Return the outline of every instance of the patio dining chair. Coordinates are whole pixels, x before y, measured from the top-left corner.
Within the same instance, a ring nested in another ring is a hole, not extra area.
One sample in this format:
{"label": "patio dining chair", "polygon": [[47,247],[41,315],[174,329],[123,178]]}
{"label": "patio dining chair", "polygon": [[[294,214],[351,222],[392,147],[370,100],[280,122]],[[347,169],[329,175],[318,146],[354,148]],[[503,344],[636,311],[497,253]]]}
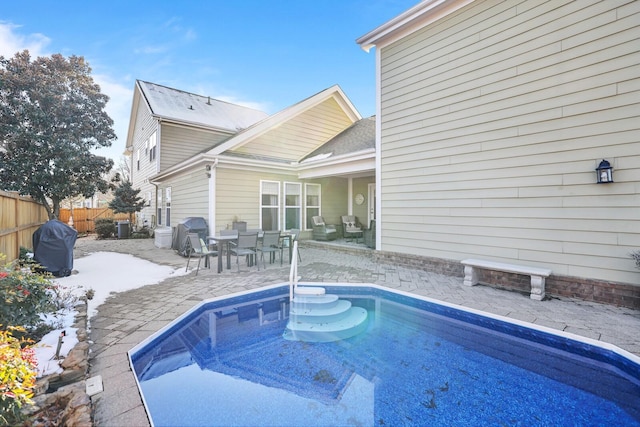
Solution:
{"label": "patio dining chair", "polygon": [[261,253],[261,257],[263,264],[263,266],[266,270],[266,264],[264,258],[265,253],[269,253],[271,263],[276,253],[279,253],[280,259],[280,263],[282,266],[282,259],[283,247],[280,240],[280,231],[264,231],[262,241],[262,245],[258,247],[258,251]]}
{"label": "patio dining chair", "polygon": [[185,271],[188,271],[190,260],[192,256],[198,257],[198,262],[196,272],[196,277],[200,269],[199,268],[200,264],[203,257],[205,258],[205,267],[210,268],[210,256],[214,255],[218,255],[218,251],[210,250],[205,243],[203,239],[201,239],[197,233],[188,233],[186,238],[186,242],[185,247],[188,254],[188,260],[187,265]]}
{"label": "patio dining chair", "polygon": [[247,262],[250,266],[250,260],[255,258],[258,271],[259,269],[259,264],[257,261],[258,232],[238,232],[238,238],[236,242],[230,242],[230,252],[236,256],[236,263],[238,267],[238,271],[240,271],[239,258],[243,256],[247,257]]}

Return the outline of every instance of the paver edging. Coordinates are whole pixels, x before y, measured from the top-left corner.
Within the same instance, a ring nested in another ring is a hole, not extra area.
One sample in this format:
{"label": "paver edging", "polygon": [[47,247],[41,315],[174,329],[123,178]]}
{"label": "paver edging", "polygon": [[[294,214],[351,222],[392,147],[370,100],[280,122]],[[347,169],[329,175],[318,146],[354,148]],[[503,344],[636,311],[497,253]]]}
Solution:
{"label": "paver edging", "polygon": [[86,391],[86,382],[89,366],[88,358],[89,354],[89,346],[87,330],[87,303],[86,299],[81,299],[81,303],[74,308],[77,312],[75,317],[73,327],[78,328],[76,333],[78,341],[70,351],[60,365],[64,370],[60,373],[53,374],[39,379],[36,386],[36,395],[33,400],[35,404],[25,407],[25,414],[28,420],[26,425],[38,426],[43,425],[50,425],[52,415],[56,417],[55,425],[92,426],[92,409],[91,400]]}

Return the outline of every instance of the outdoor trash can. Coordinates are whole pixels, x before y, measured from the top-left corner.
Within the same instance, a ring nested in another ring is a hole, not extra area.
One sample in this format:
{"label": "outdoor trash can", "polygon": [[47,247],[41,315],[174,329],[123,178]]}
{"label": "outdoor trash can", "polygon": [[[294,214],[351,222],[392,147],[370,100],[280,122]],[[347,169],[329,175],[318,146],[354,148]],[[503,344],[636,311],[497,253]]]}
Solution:
{"label": "outdoor trash can", "polygon": [[71,274],[73,267],[73,250],[77,237],[77,231],[61,221],[55,219],[47,222],[37,229],[33,235],[32,239],[34,255],[34,260],[47,271],[58,277],[65,277]]}
{"label": "outdoor trash can", "polygon": [[129,232],[130,228],[129,226],[129,222],[128,220],[126,221],[119,221],[118,224],[118,238],[120,239],[124,239],[129,238]]}

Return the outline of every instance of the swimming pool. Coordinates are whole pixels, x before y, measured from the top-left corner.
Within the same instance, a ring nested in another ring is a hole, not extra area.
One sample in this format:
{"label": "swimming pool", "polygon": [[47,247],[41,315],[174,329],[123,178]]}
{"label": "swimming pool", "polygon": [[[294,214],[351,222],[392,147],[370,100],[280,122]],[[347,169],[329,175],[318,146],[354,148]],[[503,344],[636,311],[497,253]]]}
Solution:
{"label": "swimming pool", "polygon": [[373,285],[323,284],[327,291],[366,309],[369,316],[367,330],[351,338],[332,342],[302,342],[285,340],[282,336],[288,320],[289,288],[285,283],[203,302],[128,352],[151,423],[156,426],[219,425],[368,425],[617,425],[640,426],[640,359],[616,347],[543,328],[532,329],[523,323]]}

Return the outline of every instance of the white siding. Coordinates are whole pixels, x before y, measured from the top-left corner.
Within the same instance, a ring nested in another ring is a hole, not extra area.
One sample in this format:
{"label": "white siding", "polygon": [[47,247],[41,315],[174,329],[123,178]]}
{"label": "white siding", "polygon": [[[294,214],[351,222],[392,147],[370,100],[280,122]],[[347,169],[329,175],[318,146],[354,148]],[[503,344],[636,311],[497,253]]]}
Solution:
{"label": "white siding", "polygon": [[173,228],[186,217],[202,217],[209,222],[208,215],[208,178],[203,167],[169,179],[163,182],[160,188],[171,187],[171,224]]}
{"label": "white siding", "polygon": [[[133,154],[131,157],[131,166],[132,188],[141,190],[138,196],[146,198],[148,192],[151,192],[151,205],[142,209],[137,216],[138,222],[141,227],[146,219],[149,226],[155,225],[156,208],[156,187],[148,182],[149,176],[156,174],[157,170],[156,162],[150,162],[148,153],[145,150],[145,143],[153,132],[157,131],[157,123],[153,118],[145,104],[140,103],[136,112],[135,122],[135,126],[133,134]],[[138,170],[137,153],[140,149],[140,168]]]}
{"label": "white siding", "polygon": [[[217,200],[216,211],[216,222],[215,230],[230,228],[233,221],[237,219],[247,222],[248,228],[260,228],[260,180],[279,182],[281,190],[280,207],[281,225],[284,224],[284,199],[283,184],[297,182],[301,183],[304,190],[304,183],[320,183],[322,187],[322,211],[328,215],[327,221],[334,223],[339,223],[339,216],[346,214],[345,210],[346,186],[347,180],[342,178],[327,178],[319,180],[298,180],[296,175],[278,174],[267,171],[250,171],[219,166],[216,172],[216,196]],[[304,228],[304,203],[303,199],[303,209],[302,228]]]}
{"label": "white siding", "polygon": [[296,161],[308,154],[350,126],[352,122],[335,100],[331,98],[323,103],[309,110],[271,130],[247,144],[235,150],[240,153],[252,154]]}
{"label": "white siding", "polygon": [[230,134],[195,129],[182,126],[167,124],[163,123],[162,128],[161,153],[160,158],[161,170],[164,170],[181,162],[186,160],[195,155],[211,148],[230,137]]}
{"label": "white siding", "polygon": [[[381,50],[381,156],[382,250],[459,260],[471,256],[550,267],[557,274],[639,284],[640,278],[628,253],[640,246],[640,1],[540,1],[510,0],[502,2],[479,1]],[[615,184],[597,185],[594,169],[603,158],[613,163]]]}
{"label": "white siding", "polygon": [[[247,221],[247,228],[260,228],[260,180],[279,181],[282,189],[283,182],[296,182],[297,178],[293,175],[271,173],[266,171],[259,172],[223,167],[218,167],[216,174],[216,197],[217,201],[216,210],[216,230],[231,228],[231,223],[235,220]],[[280,197],[281,215],[284,208],[284,202]]]}

